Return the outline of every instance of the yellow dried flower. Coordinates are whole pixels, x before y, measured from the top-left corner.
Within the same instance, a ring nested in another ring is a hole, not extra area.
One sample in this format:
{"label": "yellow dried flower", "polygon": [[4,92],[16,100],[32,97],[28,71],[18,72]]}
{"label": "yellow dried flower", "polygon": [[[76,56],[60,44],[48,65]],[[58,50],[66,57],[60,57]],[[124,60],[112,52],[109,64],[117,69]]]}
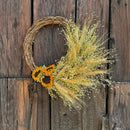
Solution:
{"label": "yellow dried flower", "polygon": [[32,77],[36,82],[37,78],[38,80],[43,71],[41,67],[40,65],[40,67],[36,67],[32,74]]}

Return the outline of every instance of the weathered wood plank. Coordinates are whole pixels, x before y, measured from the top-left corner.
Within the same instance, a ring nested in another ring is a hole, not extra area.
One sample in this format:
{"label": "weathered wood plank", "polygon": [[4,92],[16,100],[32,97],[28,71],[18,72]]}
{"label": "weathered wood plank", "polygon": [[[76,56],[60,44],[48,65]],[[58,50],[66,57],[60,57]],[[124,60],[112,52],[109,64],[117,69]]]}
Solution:
{"label": "weathered wood plank", "polygon": [[111,31],[110,35],[111,39],[110,46],[116,47],[117,49],[118,59],[116,63],[113,67],[113,79],[117,81],[128,81],[130,76],[130,60],[129,62],[130,56],[130,22],[130,1],[128,0],[111,0]]}
{"label": "weathered wood plank", "polygon": [[1,125],[0,129],[2,130],[3,128],[5,130],[6,128],[7,121],[6,117],[7,107],[7,103],[6,105],[7,101],[7,88],[8,84],[7,86],[8,82],[7,79],[0,79],[0,127]]}
{"label": "weathered wood plank", "polygon": [[[86,102],[87,106],[86,110],[83,111],[82,116],[82,129],[85,130],[99,130],[103,129],[104,125],[102,120],[106,114],[106,93],[105,88],[101,87],[102,88],[98,88],[98,93],[95,93],[93,90],[92,93],[90,95],[91,99],[89,99],[89,96],[86,96],[84,100]],[[101,21],[100,22],[102,26],[99,27],[98,34],[101,35],[108,33],[109,11],[109,1],[107,0],[77,0],[77,13],[76,22],[82,25],[83,25],[85,19],[86,21],[88,17],[89,18],[92,18],[92,16],[95,20],[93,22],[97,21]],[[105,44],[106,48],[107,46],[107,41]],[[105,39],[107,38],[107,34],[104,38]]]}
{"label": "weathered wood plank", "polygon": [[37,109],[38,105],[37,106],[38,102],[38,96],[36,92],[35,92],[33,96],[33,101],[32,112],[30,122],[30,130],[37,130],[37,121],[38,117],[37,119],[37,113],[38,115],[37,111],[38,107]]}
{"label": "weathered wood plank", "polygon": [[9,76],[10,77],[17,76],[26,75],[26,76],[30,74],[30,70],[25,63],[25,62],[23,59],[23,46],[22,46],[26,30],[30,26],[31,22],[30,13],[30,0],[0,0],[0,77],[5,77]]}
{"label": "weathered wood plank", "polygon": [[51,121],[50,116],[50,109],[49,96],[47,90],[41,86],[42,85],[37,84],[38,93],[37,98],[37,130],[50,130],[50,119]]}
{"label": "weathered wood plank", "polygon": [[129,130],[130,128],[130,83],[125,82],[123,83],[119,83],[114,85],[113,88],[114,89],[109,89],[109,104],[108,108],[109,116],[109,130]]}
{"label": "weathered wood plank", "polygon": [[102,88],[99,89],[95,91],[91,91],[91,93],[84,98],[84,100],[86,103],[87,107],[82,113],[82,124],[83,130],[101,130],[103,126],[102,121],[102,120],[106,113],[106,94],[104,89]]}
{"label": "weathered wood plank", "polygon": [[71,110],[71,112],[68,107],[65,107],[61,99],[57,98],[58,99],[54,99],[52,102],[52,112],[51,116],[52,120],[51,119],[52,123],[51,121],[52,130],[81,130],[82,128],[82,123],[81,119],[82,121],[81,113],[77,113],[79,112],[75,110]]}
{"label": "weathered wood plank", "polygon": [[[84,22],[86,20],[90,18],[92,18],[95,20],[92,22],[96,21],[100,21],[100,22],[102,26],[100,26],[99,30],[99,34],[107,34],[108,32],[109,16],[109,0],[77,0],[77,13],[76,22],[81,24],[81,26]],[[107,39],[107,36],[106,37]],[[107,45],[107,42],[106,43]]]}
{"label": "weathered wood plank", "polygon": [[[18,130],[16,129],[23,130],[28,130],[29,126],[27,126],[31,123],[29,123],[30,119],[29,120],[30,114],[30,100],[28,88],[29,85],[32,84],[32,80],[28,79],[7,79],[1,78],[3,79],[0,79],[0,114],[0,130]],[[32,119],[34,120],[38,118],[36,117]]]}

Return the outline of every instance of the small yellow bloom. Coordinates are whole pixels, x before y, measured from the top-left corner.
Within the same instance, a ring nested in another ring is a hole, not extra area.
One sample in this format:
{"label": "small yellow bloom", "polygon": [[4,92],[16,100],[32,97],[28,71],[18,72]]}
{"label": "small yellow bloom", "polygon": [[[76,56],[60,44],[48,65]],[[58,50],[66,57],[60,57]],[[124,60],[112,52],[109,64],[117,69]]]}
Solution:
{"label": "small yellow bloom", "polygon": [[32,78],[36,81],[40,76],[43,72],[42,67],[41,69],[41,65],[40,67],[36,67],[32,74]]}
{"label": "small yellow bloom", "polygon": [[41,83],[43,85],[41,86],[48,87],[46,86],[51,87],[53,84],[54,77],[53,79],[52,75],[50,75],[50,82],[48,83],[47,84],[42,81]]}
{"label": "small yellow bloom", "polygon": [[53,71],[54,73],[54,65],[55,64],[51,65],[50,66],[45,68],[43,71],[45,75],[51,75],[52,73]]}

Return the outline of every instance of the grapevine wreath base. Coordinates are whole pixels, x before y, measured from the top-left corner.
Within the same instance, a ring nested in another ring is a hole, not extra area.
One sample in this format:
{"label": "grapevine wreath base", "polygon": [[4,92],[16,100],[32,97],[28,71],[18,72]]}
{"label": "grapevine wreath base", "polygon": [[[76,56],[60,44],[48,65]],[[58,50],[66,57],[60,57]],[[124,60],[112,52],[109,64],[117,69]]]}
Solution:
{"label": "grapevine wreath base", "polygon": [[[107,83],[106,82],[110,83],[110,81],[105,79],[104,74],[105,74],[109,73],[106,67],[101,67],[105,64],[113,62],[107,58],[108,55],[110,55],[110,52],[103,47],[104,42],[102,42],[104,37],[104,36],[99,37],[96,33],[96,30],[99,25],[99,23],[98,23],[91,25],[91,19],[86,22],[85,21],[83,28],[82,28],[71,21],[59,16],[56,17],[50,16],[38,20],[31,26],[27,32],[24,42],[23,46],[24,48],[24,54],[26,61],[32,72],[32,77],[36,82],[40,82],[42,86],[46,88],[51,97],[55,97],[58,95],[63,100],[64,104],[69,106],[69,108],[72,108],[79,109],[83,106],[85,106],[85,103],[81,100],[81,96],[85,96],[85,90],[88,88],[95,88],[99,86],[99,85],[103,85]],[[62,26],[63,27],[63,31],[66,39],[66,44],[68,47],[67,53],[64,57],[63,55],[60,60],[56,64],[56,65],[53,64],[47,67],[45,65],[41,66],[36,66],[34,62],[34,60],[32,56],[32,44],[34,43],[35,37],[39,30],[45,26],[52,24],[57,24]]]}

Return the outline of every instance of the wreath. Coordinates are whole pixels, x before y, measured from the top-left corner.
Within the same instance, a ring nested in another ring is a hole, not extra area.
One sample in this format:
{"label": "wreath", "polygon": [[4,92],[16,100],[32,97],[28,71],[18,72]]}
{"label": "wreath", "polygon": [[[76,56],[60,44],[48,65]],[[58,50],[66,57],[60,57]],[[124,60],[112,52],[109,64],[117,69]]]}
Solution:
{"label": "wreath", "polygon": [[[29,28],[25,37],[24,43],[23,46],[24,50],[24,54],[26,61],[32,72],[32,77],[36,82],[40,82],[42,86],[46,88],[51,97],[57,97],[57,94],[63,100],[64,104],[69,106],[69,108],[72,108],[79,109],[86,104],[82,101],[81,97],[85,95],[86,90],[89,88],[96,88],[100,85],[104,85],[107,81],[109,83],[110,81],[104,78],[106,77],[103,75],[109,73],[108,69],[103,65],[105,64],[113,62],[107,58],[108,55],[110,55],[110,52],[103,47],[104,42],[103,38],[105,37],[103,36],[99,36],[96,32],[97,27],[98,29],[99,23],[92,24],[92,20],[90,20],[86,21],[81,29],[80,25],[77,25],[73,22],[62,17],[58,16],[56,17],[50,16],[38,20]],[[47,25],[51,25],[52,24],[57,24],[62,26],[63,27],[63,31],[66,39],[66,44],[68,48],[66,55],[61,57],[61,59],[55,64],[46,67],[45,65],[41,66],[36,66],[34,62],[34,60],[32,56],[32,44],[34,43],[36,34],[38,33],[40,29]]]}

